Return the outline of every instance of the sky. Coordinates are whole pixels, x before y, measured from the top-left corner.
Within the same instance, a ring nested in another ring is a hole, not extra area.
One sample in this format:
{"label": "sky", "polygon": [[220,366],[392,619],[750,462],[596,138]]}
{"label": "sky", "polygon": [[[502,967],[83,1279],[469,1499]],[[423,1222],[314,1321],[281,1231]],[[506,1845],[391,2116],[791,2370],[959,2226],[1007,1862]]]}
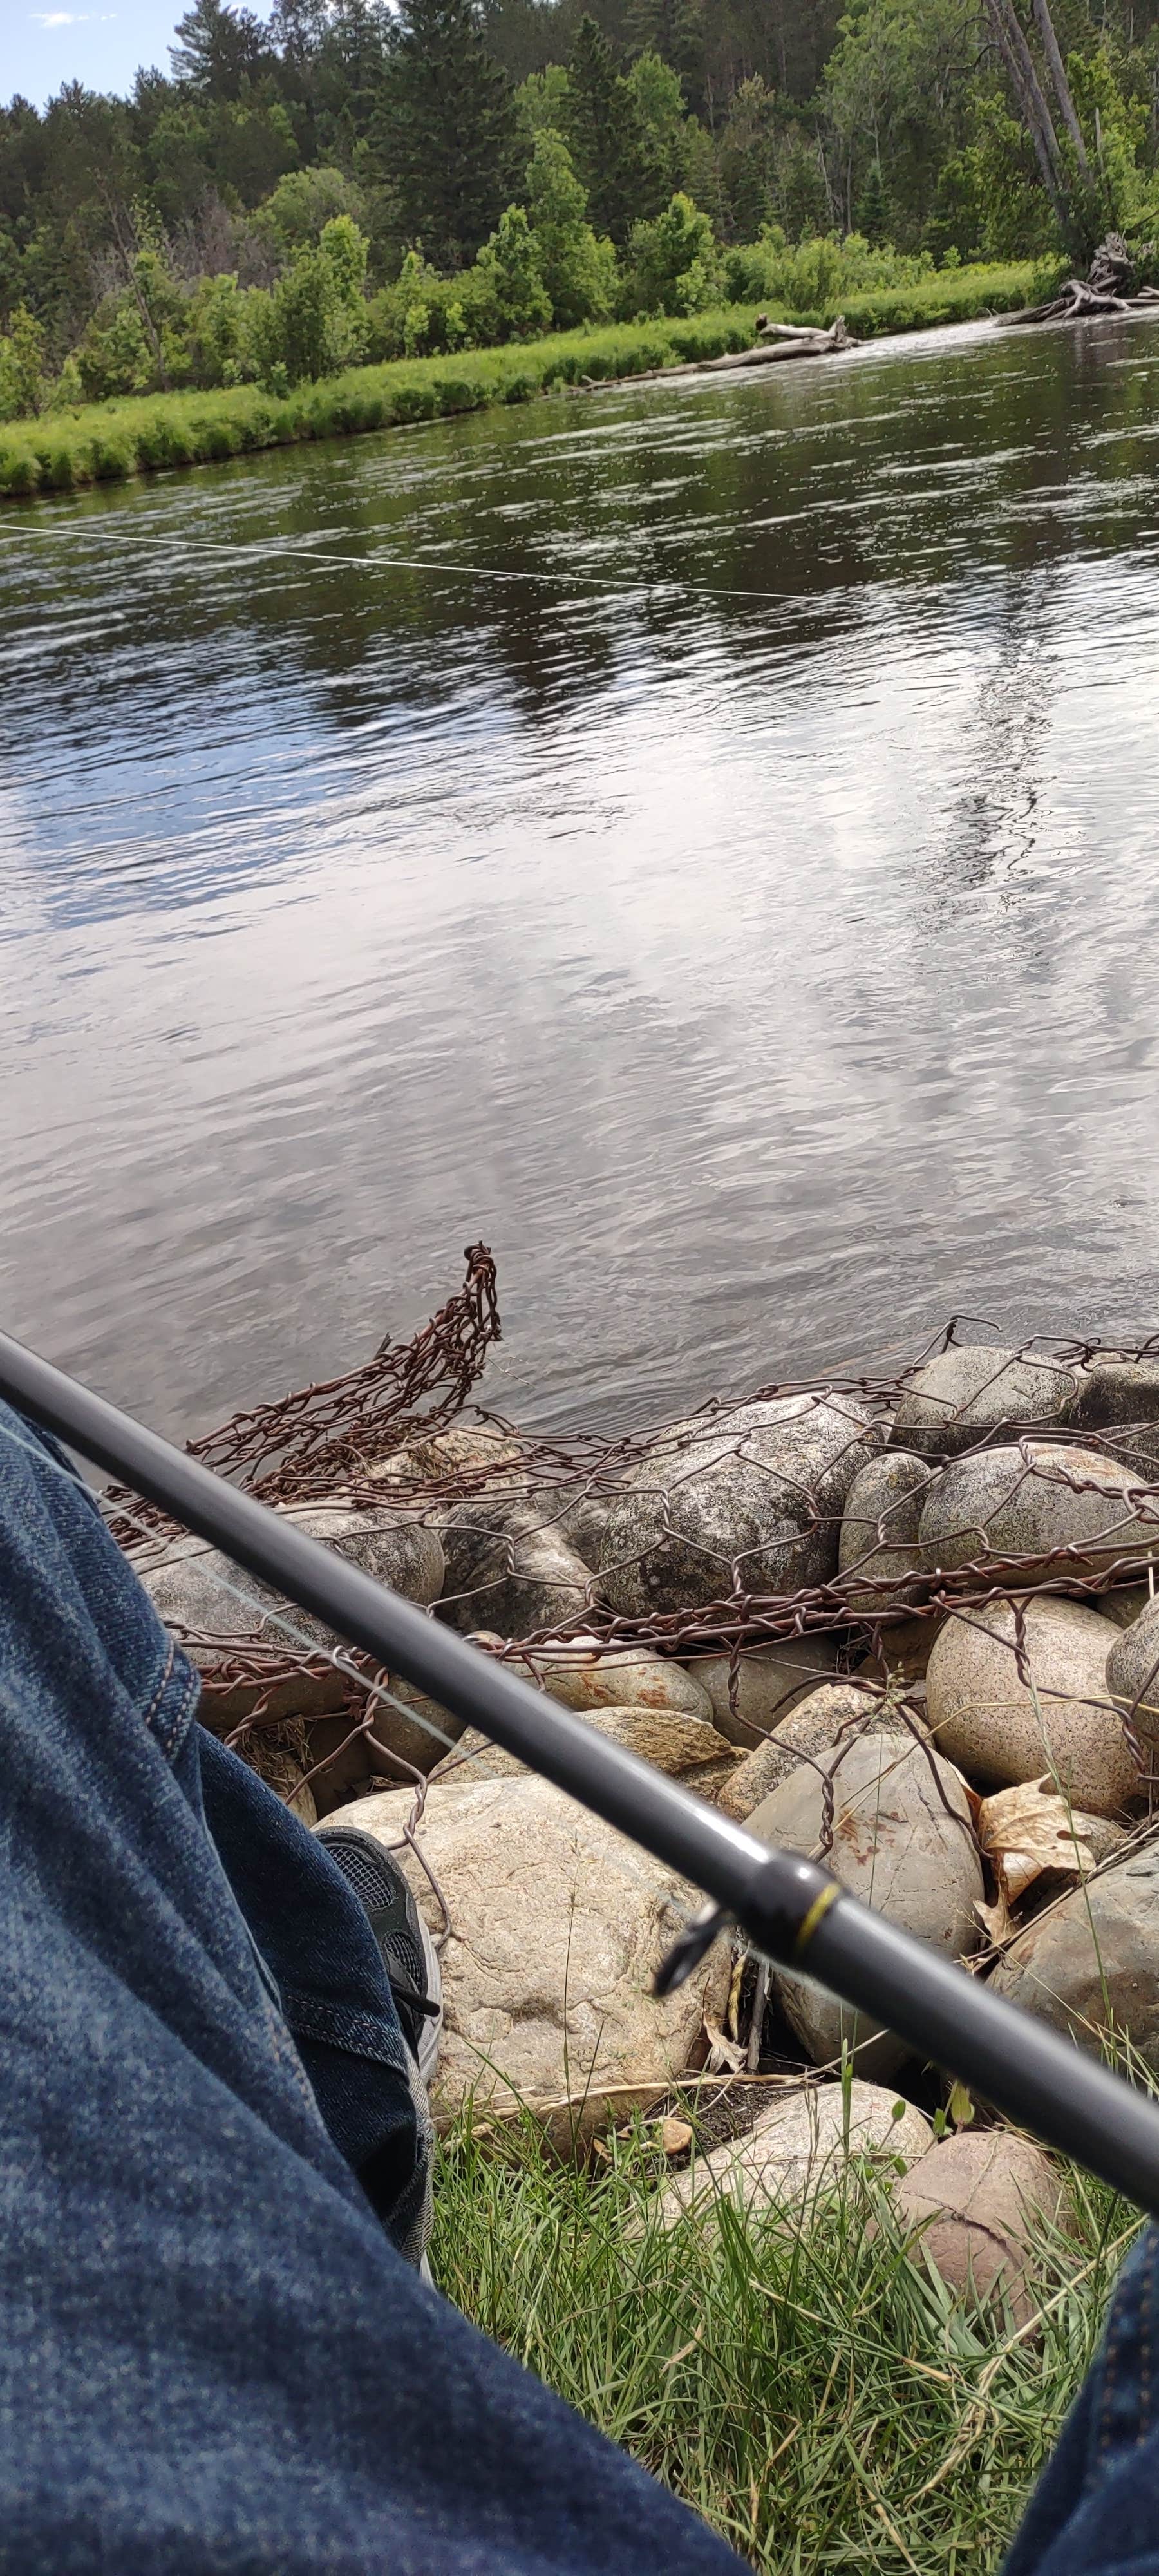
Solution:
{"label": "sky", "polygon": [[[46,0],[39,10],[28,7],[27,0],[0,0],[0,101],[19,93],[40,107],[66,81],[79,80],[92,89],[126,94],[139,64],[168,71],[168,49],[177,19],[183,14],[187,0],[93,0],[73,0],[72,6]],[[269,15],[263,0],[249,0],[259,17]]]}

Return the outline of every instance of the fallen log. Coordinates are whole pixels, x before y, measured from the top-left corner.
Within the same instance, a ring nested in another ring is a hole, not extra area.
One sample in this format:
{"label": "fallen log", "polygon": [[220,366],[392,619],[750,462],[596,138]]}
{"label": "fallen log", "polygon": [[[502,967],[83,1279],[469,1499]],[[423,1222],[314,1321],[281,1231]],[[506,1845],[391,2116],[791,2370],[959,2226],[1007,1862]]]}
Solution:
{"label": "fallen log", "polygon": [[1110,315],[1124,315],[1159,304],[1159,290],[1148,286],[1131,292],[1135,272],[1132,257],[1121,234],[1110,234],[1093,256],[1088,279],[1068,278],[1054,296],[1041,303],[1003,317],[1013,326],[1060,320],[1073,322]]}
{"label": "fallen log", "polygon": [[857,345],[848,332],[843,315],[827,330],[806,326],[768,324],[762,315],[756,318],[769,336],[747,350],[726,353],[714,358],[633,372],[625,376],[582,380],[583,390],[604,390],[614,385],[686,378],[710,373],[736,371],[801,358],[818,357],[847,350]]}

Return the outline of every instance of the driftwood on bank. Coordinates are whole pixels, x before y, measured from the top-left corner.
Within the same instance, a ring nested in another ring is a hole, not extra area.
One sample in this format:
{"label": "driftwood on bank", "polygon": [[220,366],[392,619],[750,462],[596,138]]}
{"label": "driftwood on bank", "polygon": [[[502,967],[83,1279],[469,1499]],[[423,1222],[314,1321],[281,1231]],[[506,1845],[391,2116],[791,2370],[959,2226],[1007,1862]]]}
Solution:
{"label": "driftwood on bank", "polygon": [[638,383],[661,379],[665,381],[716,372],[736,371],[801,358],[818,357],[847,350],[856,345],[847,331],[844,317],[839,315],[829,329],[769,322],[764,315],[757,315],[757,326],[763,335],[757,345],[749,349],[699,361],[635,372],[623,378],[584,379],[585,390],[602,390],[625,382]]}
{"label": "driftwood on bank", "polygon": [[1147,286],[1132,292],[1135,272],[1132,258],[1122,235],[1110,234],[1095,253],[1087,280],[1069,278],[1053,298],[1005,317],[1012,324],[1018,325],[1056,320],[1077,321],[1109,315],[1121,315],[1159,307],[1159,289]]}

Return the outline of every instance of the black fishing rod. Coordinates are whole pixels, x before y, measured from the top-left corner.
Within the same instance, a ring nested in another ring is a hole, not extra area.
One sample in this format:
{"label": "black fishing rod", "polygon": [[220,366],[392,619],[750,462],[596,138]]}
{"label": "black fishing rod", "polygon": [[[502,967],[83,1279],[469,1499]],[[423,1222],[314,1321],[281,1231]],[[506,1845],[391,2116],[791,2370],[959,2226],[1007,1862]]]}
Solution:
{"label": "black fishing rod", "polygon": [[855,1900],[817,1863],[791,1851],[770,1849],[736,1824],[475,1649],[250,1495],[245,1494],[7,1336],[0,1335],[0,1396],[333,1629],[339,1636],[459,1715],[704,1891],[712,1903],[675,1945],[656,1982],[664,1992],[688,1975],[719,1930],[734,1920],[754,1947],[787,1971],[805,1973],[894,2033],[994,2106],[1159,2218],[1159,2107],[1040,2022],[989,1992],[985,1985]]}

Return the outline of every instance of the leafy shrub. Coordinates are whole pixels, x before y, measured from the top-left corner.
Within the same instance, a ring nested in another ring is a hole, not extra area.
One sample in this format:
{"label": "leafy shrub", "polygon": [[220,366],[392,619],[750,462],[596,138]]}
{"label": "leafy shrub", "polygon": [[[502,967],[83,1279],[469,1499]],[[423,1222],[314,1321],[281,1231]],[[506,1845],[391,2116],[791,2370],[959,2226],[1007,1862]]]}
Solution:
{"label": "leafy shrub", "polygon": [[682,192],[675,193],[664,211],[651,223],[636,223],[630,235],[625,300],[630,312],[644,314],[691,315],[718,301],[721,290],[720,264],[709,218]]}
{"label": "leafy shrub", "polygon": [[363,291],[369,245],[350,215],[341,215],[326,222],[317,247],[299,250],[276,287],[267,295],[255,289],[250,305],[249,352],[259,379],[275,390],[337,373],[363,355],[368,333],[367,308]]}
{"label": "leafy shrub", "polygon": [[617,285],[616,253],[610,240],[598,238],[587,220],[587,194],[575,173],[569,148],[560,132],[546,126],[537,133],[527,173],[528,204],[538,255],[539,269],[557,329],[567,329],[584,322],[605,320],[613,310]]}
{"label": "leafy shrub", "polygon": [[512,340],[539,337],[551,326],[552,306],[543,282],[537,241],[524,208],[513,204],[504,211],[497,230],[479,252],[478,258],[464,280],[464,305],[473,341],[480,347]]}

